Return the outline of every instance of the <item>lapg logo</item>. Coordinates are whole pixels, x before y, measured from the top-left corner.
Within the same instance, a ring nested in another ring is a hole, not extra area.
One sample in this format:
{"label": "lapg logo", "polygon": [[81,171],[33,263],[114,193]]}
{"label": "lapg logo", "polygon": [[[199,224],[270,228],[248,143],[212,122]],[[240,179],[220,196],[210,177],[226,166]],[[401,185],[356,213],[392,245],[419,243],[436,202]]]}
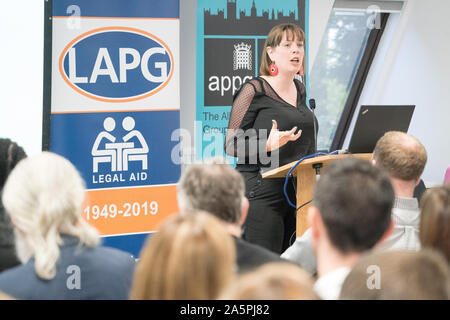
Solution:
{"label": "lapg logo", "polygon": [[[149,148],[146,140],[141,132],[135,128],[135,121],[133,117],[127,116],[122,121],[122,127],[116,130],[116,120],[112,117],[105,118],[103,122],[103,127],[97,135],[91,150],[92,160],[92,183],[95,184],[101,183],[142,181],[147,179],[148,161]],[[129,170],[129,164],[136,163],[133,170]],[[99,170],[100,165],[103,170]],[[140,170],[139,173],[136,169]]]}
{"label": "lapg logo", "polygon": [[66,83],[79,93],[93,99],[106,102],[128,102],[148,97],[158,92],[167,85],[173,75],[173,56],[168,46],[160,39],[148,32],[134,28],[124,27],[107,27],[92,30],[81,35],[70,42],[61,53],[59,60],[59,71]]}

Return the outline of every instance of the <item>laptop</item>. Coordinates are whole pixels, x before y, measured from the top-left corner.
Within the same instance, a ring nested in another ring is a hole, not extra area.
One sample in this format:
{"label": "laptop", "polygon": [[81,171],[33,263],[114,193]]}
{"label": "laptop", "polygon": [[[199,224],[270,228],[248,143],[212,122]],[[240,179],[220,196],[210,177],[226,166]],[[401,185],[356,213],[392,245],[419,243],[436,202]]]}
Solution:
{"label": "laptop", "polygon": [[414,105],[362,105],[360,109],[353,133],[349,144],[348,151],[351,153],[372,153],[377,142],[386,132],[395,130],[398,131],[407,132],[415,107]]}

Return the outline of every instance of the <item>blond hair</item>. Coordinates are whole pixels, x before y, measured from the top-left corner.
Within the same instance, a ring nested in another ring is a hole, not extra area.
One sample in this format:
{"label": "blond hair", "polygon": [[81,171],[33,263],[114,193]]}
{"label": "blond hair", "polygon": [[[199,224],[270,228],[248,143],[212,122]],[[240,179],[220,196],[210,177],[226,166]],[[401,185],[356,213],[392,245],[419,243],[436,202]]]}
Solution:
{"label": "blond hair", "polygon": [[373,153],[373,157],[377,165],[384,170],[386,170],[390,177],[407,181],[418,180],[422,174],[427,160],[427,153],[424,147],[418,139],[406,133],[398,131],[388,131],[378,140]]}
{"label": "blond hair", "polygon": [[26,247],[27,253],[23,254],[19,253],[19,258],[23,263],[32,256],[35,260],[34,265],[36,273],[40,278],[50,280],[56,275],[56,265],[60,253],[59,246],[63,244],[61,234],[71,235],[80,239],[80,243],[89,246],[96,246],[99,242],[99,237],[97,231],[86,223],[82,216],[81,212],[85,189],[83,180],[77,170],[67,159],[50,152],[42,152],[41,154],[27,158],[19,162],[9,176],[4,188],[2,199],[6,210],[9,214],[14,225],[19,232],[15,231],[16,237],[20,237],[19,244]]}
{"label": "blond hair", "polygon": [[204,212],[196,212],[188,215],[169,217],[163,224],[159,231],[150,237],[142,250],[135,274],[130,295],[130,299],[174,299],[181,300],[214,299],[222,288],[232,279],[235,260],[235,249],[233,240],[216,217]]}
{"label": "blond hair", "polygon": [[[298,26],[292,23],[288,23],[282,24],[276,26],[271,29],[266,39],[262,53],[260,68],[260,75],[270,75],[270,66],[272,62],[267,52],[268,47],[274,48],[278,46],[281,42],[285,33],[287,38],[292,40],[296,39],[301,42],[305,43],[306,37],[304,31]],[[303,72],[305,69],[305,56],[303,56],[302,66]]]}

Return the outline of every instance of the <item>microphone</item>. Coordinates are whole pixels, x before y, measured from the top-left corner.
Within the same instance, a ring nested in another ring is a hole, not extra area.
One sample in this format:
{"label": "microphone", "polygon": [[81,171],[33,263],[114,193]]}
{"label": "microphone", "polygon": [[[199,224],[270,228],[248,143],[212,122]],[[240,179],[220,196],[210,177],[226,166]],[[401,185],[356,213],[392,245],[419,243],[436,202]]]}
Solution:
{"label": "microphone", "polygon": [[309,102],[310,109],[312,110],[313,116],[313,121],[314,139],[314,153],[317,153],[317,139],[316,126],[315,107],[316,109],[315,99],[310,99]]}

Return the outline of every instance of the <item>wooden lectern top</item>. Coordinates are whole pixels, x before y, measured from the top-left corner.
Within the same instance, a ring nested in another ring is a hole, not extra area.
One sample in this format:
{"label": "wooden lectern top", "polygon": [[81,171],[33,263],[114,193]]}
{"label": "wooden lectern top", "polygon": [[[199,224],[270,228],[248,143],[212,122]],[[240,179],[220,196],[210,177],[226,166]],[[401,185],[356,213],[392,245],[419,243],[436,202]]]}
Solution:
{"label": "wooden lectern top", "polygon": [[[312,158],[307,159],[301,162],[297,167],[292,173],[295,177],[297,174],[297,170],[304,167],[312,168],[312,164],[321,163],[325,166],[330,162],[337,159],[345,158],[350,156],[354,156],[368,161],[372,159],[372,153],[363,153],[361,154],[348,154],[328,155],[320,156]],[[290,169],[299,161],[295,161],[281,167],[268,171],[262,174],[262,178],[285,178]]]}
{"label": "wooden lectern top", "polygon": [[[306,204],[297,210],[297,223],[296,236],[299,237],[305,232],[308,227],[307,222],[307,211],[310,205],[310,204],[305,205],[313,198],[313,191],[316,181],[316,173],[313,165],[317,164],[321,164],[321,170],[326,168],[329,163],[335,160],[352,156],[360,158],[364,160],[370,161],[372,157],[372,153],[365,153],[361,154],[344,154],[320,156],[304,160],[293,170],[292,174],[297,177],[297,193],[296,195],[297,207],[304,204]],[[281,167],[268,171],[262,174],[262,178],[285,178],[289,170],[299,161],[295,161]]]}

